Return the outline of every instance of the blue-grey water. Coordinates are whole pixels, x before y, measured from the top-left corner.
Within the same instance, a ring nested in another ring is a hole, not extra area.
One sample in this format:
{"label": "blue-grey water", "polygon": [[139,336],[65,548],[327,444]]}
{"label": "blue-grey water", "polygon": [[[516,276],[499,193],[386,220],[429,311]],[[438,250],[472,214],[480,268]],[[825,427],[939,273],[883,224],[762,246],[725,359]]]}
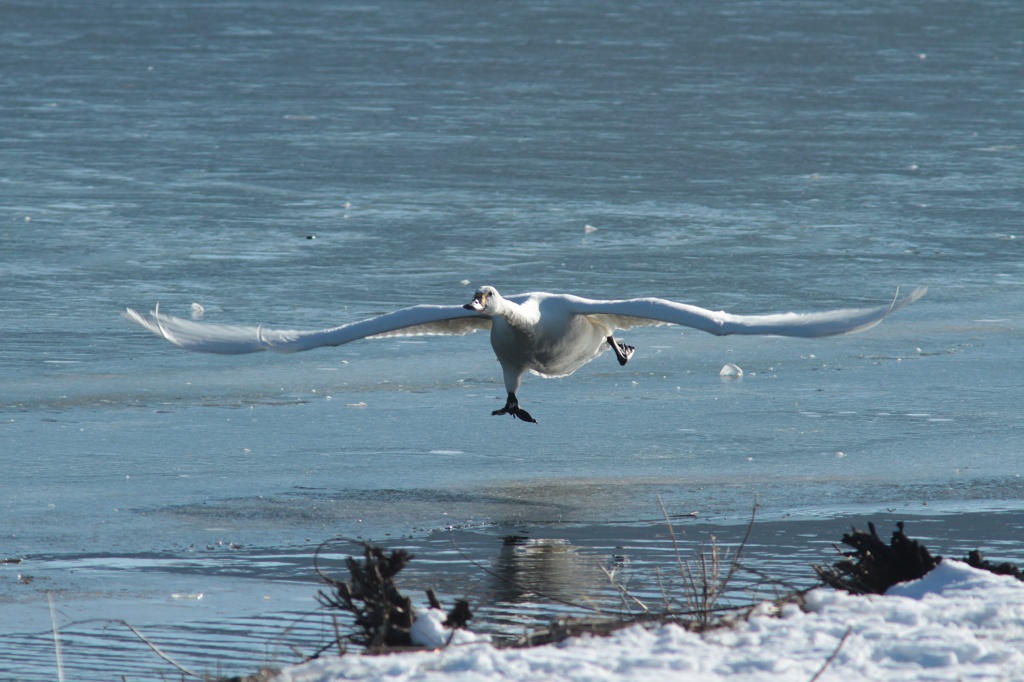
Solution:
{"label": "blue-grey water", "polygon": [[[13,2],[0,6],[0,561],[0,679],[47,680],[58,674],[51,616],[61,625],[61,663],[69,679],[167,679],[180,675],[116,620],[126,620],[188,667],[207,674],[251,674],[259,663],[286,664],[323,641],[329,618],[316,611],[311,555],[317,544],[335,536],[407,543],[421,556],[423,577],[505,619],[521,596],[472,586],[483,579],[454,554],[445,527],[457,528],[467,552],[529,582],[514,564],[531,553],[501,548],[502,534],[543,532],[541,580],[613,554],[645,566],[644,540],[669,557],[658,499],[672,517],[739,537],[756,498],[766,531],[789,539],[759,543],[751,558],[780,575],[803,577],[849,524],[919,515],[936,544],[979,546],[994,557],[1021,560],[1024,297],[1024,7],[1014,0],[873,2],[543,1],[510,3],[420,2]],[[639,350],[625,368],[607,354],[563,381],[528,377],[519,398],[540,424],[489,416],[505,400],[500,372],[485,336],[372,341],[297,355],[207,356],[187,354],[118,318],[125,305],[188,317],[197,302],[207,321],[318,328],[422,303],[463,304],[481,283],[508,293],[548,289],[599,298],[657,296],[742,313],[876,305],[903,286],[928,285],[927,296],[867,333],[833,339],[719,338],[669,326],[623,334]],[[742,380],[718,377],[726,362],[743,367]]]}

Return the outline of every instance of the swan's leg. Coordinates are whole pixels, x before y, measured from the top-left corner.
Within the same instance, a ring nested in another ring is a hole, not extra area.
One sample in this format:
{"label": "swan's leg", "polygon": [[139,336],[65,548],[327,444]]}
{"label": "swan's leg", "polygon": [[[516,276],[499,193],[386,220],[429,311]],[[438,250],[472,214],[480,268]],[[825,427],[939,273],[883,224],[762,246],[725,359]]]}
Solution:
{"label": "swan's leg", "polygon": [[500,415],[509,414],[514,418],[518,418],[526,422],[537,423],[528,412],[519,407],[517,398],[514,393],[508,393],[507,401],[504,407],[500,410],[496,410],[491,413],[495,416]]}
{"label": "swan's leg", "polygon": [[625,344],[617,340],[612,336],[608,336],[607,341],[615,353],[616,356],[620,365],[625,365],[635,351],[634,347]]}

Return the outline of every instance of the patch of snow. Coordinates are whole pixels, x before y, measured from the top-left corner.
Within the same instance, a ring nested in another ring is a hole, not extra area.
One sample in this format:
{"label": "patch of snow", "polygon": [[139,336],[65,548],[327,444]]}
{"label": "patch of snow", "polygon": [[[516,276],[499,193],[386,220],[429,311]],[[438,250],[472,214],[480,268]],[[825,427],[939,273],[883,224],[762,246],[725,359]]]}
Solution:
{"label": "patch of snow", "polygon": [[415,620],[410,630],[410,636],[414,645],[439,648],[451,645],[461,645],[478,642],[490,642],[490,637],[486,635],[479,635],[464,629],[454,629],[446,628],[443,624],[448,615],[442,610],[432,608],[425,611],[421,611]]}
{"label": "patch of snow", "polygon": [[[945,560],[923,579],[895,586],[884,596],[856,596],[824,588],[808,593],[806,611],[787,605],[776,618],[767,607],[740,625],[696,635],[671,624],[650,629],[633,625],[606,638],[580,637],[559,644],[527,649],[499,649],[486,642],[470,641],[435,651],[378,656],[351,655],[316,660],[281,671],[279,682],[330,682],[355,679],[366,680],[411,679],[444,682],[463,680],[522,681],[530,680],[611,681],[672,680],[676,682],[809,680],[829,662],[822,679],[919,680],[1024,680],[1024,582],[975,569],[957,561]],[[429,611],[421,617],[423,637],[449,636],[440,624],[445,614]]]}

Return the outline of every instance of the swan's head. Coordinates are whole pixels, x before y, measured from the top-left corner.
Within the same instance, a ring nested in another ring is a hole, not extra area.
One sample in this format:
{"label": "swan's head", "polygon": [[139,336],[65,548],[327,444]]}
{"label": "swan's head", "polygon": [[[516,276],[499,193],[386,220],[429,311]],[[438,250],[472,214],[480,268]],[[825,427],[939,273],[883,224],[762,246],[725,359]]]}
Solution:
{"label": "swan's head", "polygon": [[483,286],[476,291],[472,301],[463,306],[466,309],[478,312],[491,314],[496,313],[498,303],[501,299],[496,289],[490,286]]}

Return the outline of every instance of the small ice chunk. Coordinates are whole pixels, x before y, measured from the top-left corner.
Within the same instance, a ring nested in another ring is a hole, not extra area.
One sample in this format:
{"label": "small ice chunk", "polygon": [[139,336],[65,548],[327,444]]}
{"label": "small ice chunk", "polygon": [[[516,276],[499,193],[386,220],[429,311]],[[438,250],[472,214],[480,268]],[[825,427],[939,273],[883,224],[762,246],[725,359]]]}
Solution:
{"label": "small ice chunk", "polygon": [[595,227],[589,224],[585,224],[584,229],[585,234],[590,234],[597,231],[598,228]]}
{"label": "small ice chunk", "polygon": [[205,310],[203,306],[197,302],[193,302],[191,305],[191,313],[192,319],[198,320],[202,318],[204,314]]}
{"label": "small ice chunk", "polygon": [[743,377],[743,370],[738,365],[731,363],[726,363],[721,369],[719,375],[722,377]]}

